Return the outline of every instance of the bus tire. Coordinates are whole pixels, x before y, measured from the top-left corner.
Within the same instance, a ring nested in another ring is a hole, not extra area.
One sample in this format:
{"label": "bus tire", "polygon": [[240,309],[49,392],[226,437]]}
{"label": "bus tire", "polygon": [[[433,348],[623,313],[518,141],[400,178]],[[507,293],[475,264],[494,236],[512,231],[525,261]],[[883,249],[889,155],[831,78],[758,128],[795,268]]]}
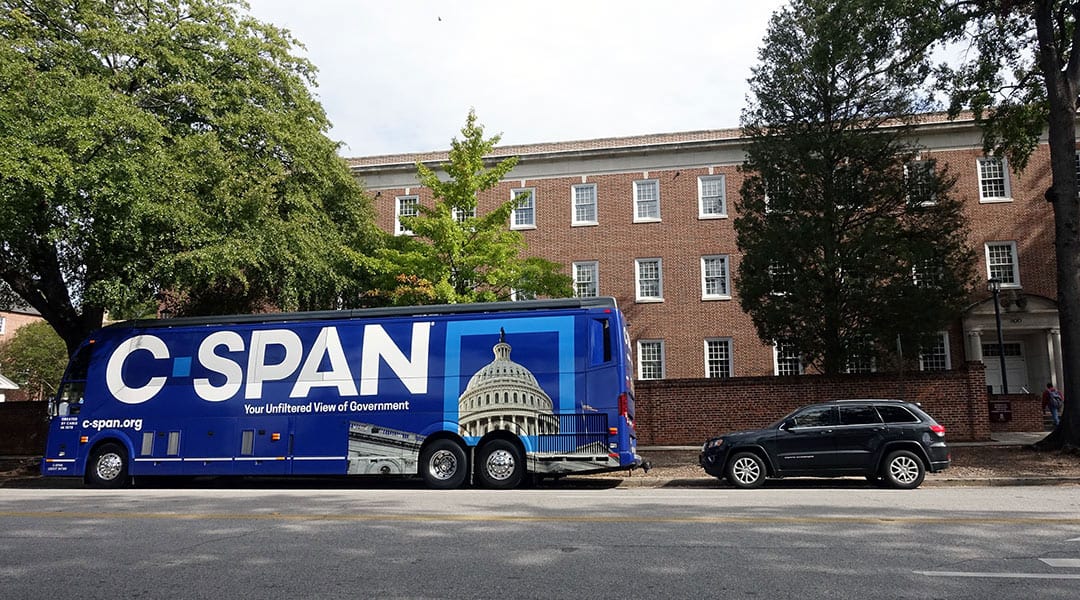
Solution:
{"label": "bus tire", "polygon": [[429,487],[435,489],[455,489],[460,487],[465,483],[468,472],[468,464],[465,450],[457,443],[448,439],[440,439],[432,442],[425,447],[421,455],[420,472],[425,484]]}
{"label": "bus tire", "polygon": [[495,439],[483,445],[479,453],[477,461],[477,474],[483,486],[492,489],[512,489],[520,486],[525,474],[525,462],[521,451],[517,445],[507,440]]}
{"label": "bus tire", "polygon": [[128,470],[128,461],[127,454],[123,447],[114,443],[106,443],[99,446],[93,451],[87,464],[86,481],[91,486],[101,488],[118,488],[127,485],[129,481]]}

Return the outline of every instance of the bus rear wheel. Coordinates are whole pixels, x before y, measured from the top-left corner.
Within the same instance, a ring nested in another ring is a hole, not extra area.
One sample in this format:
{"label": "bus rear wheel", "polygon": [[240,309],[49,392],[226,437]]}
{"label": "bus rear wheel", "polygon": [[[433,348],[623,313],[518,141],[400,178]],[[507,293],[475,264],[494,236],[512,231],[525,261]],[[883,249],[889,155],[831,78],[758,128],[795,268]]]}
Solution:
{"label": "bus rear wheel", "polygon": [[128,465],[127,454],[121,446],[113,443],[106,443],[95,449],[90,458],[87,466],[86,481],[90,486],[102,488],[117,488],[128,484]]}
{"label": "bus rear wheel", "polygon": [[467,457],[463,448],[454,441],[446,439],[432,441],[422,452],[420,470],[422,478],[428,487],[436,489],[454,489],[462,486],[466,480],[468,469]]}
{"label": "bus rear wheel", "polygon": [[522,454],[518,446],[507,440],[496,439],[487,443],[481,448],[477,462],[478,475],[484,487],[495,489],[510,489],[518,487],[522,482],[525,472],[525,466]]}

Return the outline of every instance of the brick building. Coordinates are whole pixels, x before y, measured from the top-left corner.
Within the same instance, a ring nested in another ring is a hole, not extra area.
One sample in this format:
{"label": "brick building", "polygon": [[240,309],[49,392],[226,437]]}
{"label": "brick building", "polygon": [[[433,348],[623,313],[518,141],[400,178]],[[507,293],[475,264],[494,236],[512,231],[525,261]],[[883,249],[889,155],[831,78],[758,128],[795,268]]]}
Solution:
{"label": "brick building", "polygon": [[[565,264],[580,295],[613,295],[628,318],[638,379],[680,379],[798,374],[804,370],[797,355],[759,341],[749,316],[741,310],[731,282],[740,258],[732,221],[743,176],[737,171],[745,155],[740,132],[734,129],[499,147],[490,159],[519,156],[519,164],[498,187],[478,199],[481,213],[526,190],[531,199],[512,214],[508,226],[523,232],[528,253]],[[1001,375],[993,302],[985,284],[992,275],[1000,280],[1005,363],[1009,392],[1038,391],[1048,381],[1060,384],[1061,350],[1057,316],[1052,212],[1043,195],[1049,184],[1049,151],[1044,139],[1023,173],[1015,176],[1003,159],[983,156],[981,133],[971,119],[948,120],[942,115],[928,115],[916,131],[923,159],[932,157],[959,178],[954,193],[964,201],[979,278],[968,308],[942,336],[940,344],[924,353],[919,367],[926,370],[953,370],[970,361],[984,361],[987,385],[1001,392]],[[417,185],[415,161],[437,168],[449,158],[445,152],[352,158],[351,169],[374,197],[379,227],[405,235],[396,218],[414,211],[416,203],[432,204],[431,192]]]}
{"label": "brick building", "polygon": [[[30,323],[43,320],[39,313],[31,308],[18,308],[8,311],[0,311],[0,345],[9,340],[19,328]],[[24,399],[25,394],[18,391],[18,386],[0,372],[0,403],[9,400],[20,400]]]}

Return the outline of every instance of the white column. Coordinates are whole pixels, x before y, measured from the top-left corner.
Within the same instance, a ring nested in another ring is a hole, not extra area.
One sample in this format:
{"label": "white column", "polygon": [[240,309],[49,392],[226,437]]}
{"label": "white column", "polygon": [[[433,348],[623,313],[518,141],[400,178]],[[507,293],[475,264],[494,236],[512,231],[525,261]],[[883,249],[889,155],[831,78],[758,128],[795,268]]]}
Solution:
{"label": "white column", "polygon": [[1063,364],[1060,333],[1059,329],[1053,328],[1048,331],[1048,335],[1051,349],[1051,369],[1050,382],[1060,389],[1063,394],[1067,391],[1061,387],[1064,383],[1063,378]]}
{"label": "white column", "polygon": [[983,361],[982,344],[981,337],[982,333],[981,330],[972,330],[967,332],[968,341],[967,352],[968,361]]}

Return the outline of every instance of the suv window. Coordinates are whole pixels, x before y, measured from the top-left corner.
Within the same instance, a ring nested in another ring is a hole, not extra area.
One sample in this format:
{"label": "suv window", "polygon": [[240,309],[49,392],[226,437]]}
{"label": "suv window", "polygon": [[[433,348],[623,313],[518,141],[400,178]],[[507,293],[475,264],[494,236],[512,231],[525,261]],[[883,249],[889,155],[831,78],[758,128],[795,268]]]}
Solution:
{"label": "suv window", "polygon": [[904,407],[900,406],[884,405],[886,406],[878,406],[877,409],[886,423],[917,423],[921,420]]}
{"label": "suv window", "polygon": [[881,419],[873,406],[865,405],[858,405],[854,406],[840,406],[840,423],[843,425],[854,425],[877,424],[881,424]]}
{"label": "suv window", "polygon": [[795,426],[801,427],[829,426],[838,424],[837,412],[835,406],[820,406],[816,407],[811,407],[799,412],[794,416]]}

